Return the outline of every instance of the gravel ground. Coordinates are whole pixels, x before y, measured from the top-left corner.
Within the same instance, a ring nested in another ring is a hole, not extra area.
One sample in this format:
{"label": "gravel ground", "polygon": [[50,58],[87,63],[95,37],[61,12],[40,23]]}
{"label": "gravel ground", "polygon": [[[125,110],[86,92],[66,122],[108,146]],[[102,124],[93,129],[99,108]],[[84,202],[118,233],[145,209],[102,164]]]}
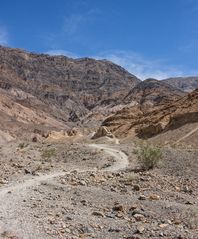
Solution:
{"label": "gravel ground", "polygon": [[128,156],[129,162],[128,168],[112,172],[104,171],[119,160],[108,154],[107,149],[97,149],[89,147],[82,143],[30,143],[22,147],[21,142],[16,142],[1,146],[0,195],[1,204],[0,209],[0,226],[1,238],[38,238],[47,239],[56,238],[75,239],[79,238],[118,239],[126,238],[131,239],[163,238],[188,239],[198,239],[198,208],[197,167],[198,151],[167,147],[163,149],[163,157],[157,168],[146,172],[139,172],[135,170],[138,165],[134,152],[135,146],[132,142],[119,145],[104,146],[108,149],[121,150]]}

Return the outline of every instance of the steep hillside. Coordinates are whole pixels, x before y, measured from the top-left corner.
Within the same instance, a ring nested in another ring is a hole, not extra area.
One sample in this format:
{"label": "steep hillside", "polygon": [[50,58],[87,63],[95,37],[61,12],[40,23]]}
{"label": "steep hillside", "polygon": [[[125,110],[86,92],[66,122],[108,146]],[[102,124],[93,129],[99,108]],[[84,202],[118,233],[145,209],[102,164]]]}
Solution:
{"label": "steep hillside", "polygon": [[132,89],[130,91],[123,101],[126,103],[130,103],[134,101],[141,105],[150,106],[158,104],[162,104],[177,100],[178,99],[185,95],[186,94],[182,91],[161,81],[160,81],[153,79],[148,79],[146,80],[141,82]]}
{"label": "steep hillside", "polygon": [[174,78],[171,78],[163,80],[163,82],[165,82],[183,91],[190,92],[196,89],[198,89],[198,77],[178,77]]}
{"label": "steep hillside", "polygon": [[[6,133],[11,136],[26,134],[28,132],[32,132],[36,129],[35,126],[40,126],[40,128],[44,132],[45,129],[68,129],[69,127],[62,121],[57,119],[50,114],[51,111],[54,111],[54,114],[56,114],[56,109],[43,103],[31,95],[23,92],[19,90],[6,90],[0,89],[0,136],[4,135],[2,132]],[[60,111],[59,116],[60,118]]]}
{"label": "steep hillside", "polygon": [[6,130],[13,131],[13,127],[19,129],[24,123],[27,129],[29,124],[36,124],[41,126],[62,128],[67,126],[72,127],[91,112],[97,108],[102,109],[118,102],[127,94],[129,90],[141,81],[133,75],[129,73],[121,67],[105,60],[96,60],[87,58],[77,59],[73,59],[62,56],[52,56],[41,54],[29,53],[19,49],[13,49],[4,47],[0,47],[0,85],[1,95],[0,99],[1,111],[0,121],[2,130]]}
{"label": "steep hillside", "polygon": [[141,107],[137,105],[133,107],[127,107],[119,111],[115,114],[109,117],[104,121],[102,125],[107,127],[118,136],[122,137],[130,135],[136,135],[140,137],[144,137],[148,138],[163,132],[174,129],[178,128],[186,124],[198,122],[198,89],[174,102],[158,106],[142,111]]}
{"label": "steep hillside", "polygon": [[156,105],[162,105],[177,100],[186,94],[186,93],[161,81],[153,79],[146,79],[148,80],[142,81],[129,91],[125,97],[116,102],[112,102],[111,104],[104,107],[98,106],[91,112],[85,116],[82,120],[83,126],[90,125],[90,124],[94,125],[95,120],[95,126],[97,126],[99,122],[104,122],[105,118],[121,110],[126,107],[139,106],[142,111],[147,110],[147,109]]}
{"label": "steep hillside", "polygon": [[0,87],[4,89],[16,88],[22,90],[27,93],[29,93],[48,104],[56,105],[57,107],[65,112],[65,118],[75,122],[79,118],[98,105],[107,105],[118,100],[122,97],[127,94],[127,91],[136,85],[140,80],[123,69],[123,68],[108,61],[102,60],[96,60],[87,58],[77,59],[73,59],[62,56],[53,56],[30,53],[17,49],[13,49],[2,47],[0,47]]}

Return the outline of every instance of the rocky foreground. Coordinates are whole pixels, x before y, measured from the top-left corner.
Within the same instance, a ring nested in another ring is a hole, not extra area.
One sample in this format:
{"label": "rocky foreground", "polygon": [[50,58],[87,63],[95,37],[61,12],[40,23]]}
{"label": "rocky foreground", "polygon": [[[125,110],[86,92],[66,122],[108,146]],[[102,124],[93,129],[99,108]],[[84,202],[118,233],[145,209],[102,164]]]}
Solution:
{"label": "rocky foreground", "polygon": [[[131,143],[116,145],[104,139],[100,149],[88,146],[91,142],[84,139],[84,143],[80,140],[72,142],[65,141],[64,143],[56,142],[30,143],[24,144],[24,142],[16,143],[12,142],[7,145],[1,146],[1,171],[0,202],[0,226],[1,238],[66,238],[70,239],[85,238],[125,238],[132,239],[155,238],[196,239],[198,231],[198,214],[197,165],[198,151],[167,147],[163,148],[163,158],[155,169],[143,172],[138,170],[137,156],[135,151],[139,146]],[[129,164],[125,169],[109,169],[121,159],[115,156],[121,151],[128,156]]]}
{"label": "rocky foreground", "polygon": [[[81,238],[110,239],[155,239],[159,238],[172,239],[198,239],[198,190],[197,186],[198,156],[198,85],[197,77],[169,79],[164,81],[149,79],[142,81],[119,66],[105,60],[84,59],[73,59],[66,57],[31,53],[18,49],[0,47],[0,234],[0,238],[9,239],[77,239]],[[139,153],[145,143],[157,146],[156,150],[144,155],[149,161],[156,153],[160,155],[158,163],[151,167],[142,166]]]}

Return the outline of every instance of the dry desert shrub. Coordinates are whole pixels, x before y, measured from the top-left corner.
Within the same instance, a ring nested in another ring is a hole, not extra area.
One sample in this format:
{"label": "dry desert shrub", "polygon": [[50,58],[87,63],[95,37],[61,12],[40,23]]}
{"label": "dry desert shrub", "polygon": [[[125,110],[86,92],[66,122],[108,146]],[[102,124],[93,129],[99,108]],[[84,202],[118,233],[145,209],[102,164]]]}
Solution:
{"label": "dry desert shrub", "polygon": [[41,155],[42,158],[46,161],[51,161],[51,158],[56,156],[56,152],[54,148],[49,148],[51,149],[47,149],[43,150],[42,154]]}
{"label": "dry desert shrub", "polygon": [[147,143],[143,143],[140,147],[140,148],[137,153],[138,157],[138,160],[143,170],[148,170],[152,169],[157,165],[159,161],[162,157],[162,153],[160,148],[156,146],[152,145],[150,145]]}

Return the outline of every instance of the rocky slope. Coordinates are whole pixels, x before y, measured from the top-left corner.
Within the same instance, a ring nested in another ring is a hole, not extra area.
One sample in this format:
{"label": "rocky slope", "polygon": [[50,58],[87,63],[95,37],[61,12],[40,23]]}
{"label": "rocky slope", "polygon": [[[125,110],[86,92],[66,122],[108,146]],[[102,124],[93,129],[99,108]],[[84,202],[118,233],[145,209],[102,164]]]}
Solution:
{"label": "rocky slope", "polygon": [[198,77],[177,77],[175,78],[171,78],[163,80],[163,82],[165,82],[171,85],[172,86],[176,87],[181,90],[184,91],[190,92],[198,88]]}
{"label": "rocky slope", "polygon": [[56,112],[56,109],[43,103],[30,94],[24,92],[16,89],[6,90],[0,89],[0,130],[9,133],[14,136],[15,135],[20,135],[24,133],[34,131],[36,126],[40,126],[40,129],[44,130],[45,129],[68,129],[68,126],[61,121],[50,115],[50,110]]}
{"label": "rocky slope", "polygon": [[127,95],[124,100],[125,104],[130,103],[133,101],[141,105],[148,106],[146,107],[160,104],[164,104],[178,99],[185,95],[184,91],[179,90],[176,88],[161,81],[159,81],[155,79],[148,79],[146,80],[141,82],[132,89],[131,89]]}
{"label": "rocky slope", "polygon": [[198,89],[174,102],[162,105],[158,105],[153,108],[149,108],[143,111],[139,105],[132,107],[126,107],[115,114],[109,117],[104,121],[102,125],[108,127],[110,131],[115,133],[117,135],[122,137],[132,135],[136,135],[140,137],[151,137],[162,132],[172,129],[178,128],[186,124],[198,122]]}
{"label": "rocky slope", "polygon": [[121,110],[126,107],[132,107],[138,105],[141,109],[143,111],[156,105],[161,105],[172,102],[179,99],[187,93],[180,90],[161,81],[154,79],[148,79],[139,83],[133,88],[122,98],[118,101],[104,107],[98,106],[82,119],[82,123],[84,126],[93,125],[94,121],[97,128],[99,122],[101,123],[109,116]]}
{"label": "rocky slope", "polygon": [[[73,59],[62,56],[52,56],[40,54],[29,53],[23,50],[0,47],[0,87],[2,95],[0,100],[1,106],[1,124],[3,129],[9,129],[10,125],[6,122],[16,121],[26,125],[30,123],[55,127],[60,128],[65,123],[65,127],[73,125],[97,107],[103,108],[112,104],[116,104],[122,98],[127,94],[128,90],[134,87],[140,80],[133,75],[129,73],[121,67],[105,60],[96,60],[87,58],[77,59]],[[11,107],[4,106],[5,100]]]}
{"label": "rocky slope", "polygon": [[[169,148],[163,148],[163,157],[156,168],[147,172],[136,172],[135,170],[138,165],[137,155],[133,153],[139,147],[130,141],[124,145],[111,145],[106,144],[100,145],[98,149],[83,143],[85,139],[81,142],[71,144],[65,141],[58,143],[49,142],[25,144],[23,148],[24,142],[14,142],[6,144],[1,148],[0,193],[0,217],[4,220],[0,220],[0,238],[6,239],[11,238],[55,239],[59,238],[76,239],[82,238],[95,239],[107,238],[112,239],[122,238],[131,239],[182,238],[188,238],[197,239],[198,217],[197,213],[198,207],[197,168],[198,151],[180,150]],[[115,172],[110,170],[116,163],[125,151],[128,156],[129,164],[127,169]]]}

